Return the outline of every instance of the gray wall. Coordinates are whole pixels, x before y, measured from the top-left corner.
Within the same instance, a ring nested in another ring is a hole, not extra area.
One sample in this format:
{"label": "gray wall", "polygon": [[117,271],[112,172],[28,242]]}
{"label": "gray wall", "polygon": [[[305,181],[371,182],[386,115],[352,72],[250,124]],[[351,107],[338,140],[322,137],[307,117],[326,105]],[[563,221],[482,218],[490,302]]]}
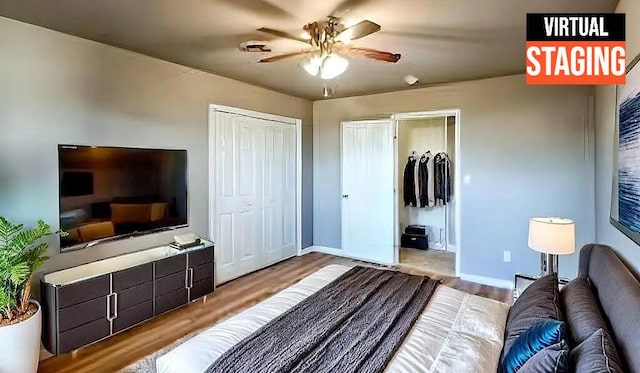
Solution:
{"label": "gray wall", "polygon": [[[592,88],[576,86],[527,86],[523,75],[482,80],[397,92],[314,102],[314,245],[341,248],[340,150],[340,121],[386,116],[394,113],[456,108],[461,110],[461,174],[470,180],[461,187],[461,272],[465,274],[512,280],[515,272],[535,273],[539,271],[539,256],[527,247],[528,220],[532,216],[563,216],[576,220],[577,246],[595,240],[593,126],[589,124],[588,104]],[[576,273],[577,255],[560,258],[561,275],[571,276]],[[503,263],[503,250],[512,250],[512,263]],[[375,214],[375,201],[371,202],[371,212]]]}
{"label": "gray wall", "polygon": [[[208,237],[208,108],[210,103],[226,105],[303,119],[304,156],[303,241],[306,247],[312,244],[312,175],[311,170],[312,140],[312,102],[108,46],[0,17],[0,215],[13,221],[32,225],[40,217],[57,228],[58,204],[57,145],[61,143],[188,149],[189,170],[189,228],[184,230]],[[49,252],[51,259],[43,269],[48,271],[71,266],[122,253],[169,242],[175,231],[141,237],[93,247],[82,251],[60,254],[57,243],[53,239]]]}
{"label": "gray wall", "polygon": [[[598,86],[595,91],[596,97],[596,211],[596,238],[597,242],[613,246],[616,250],[639,270],[640,266],[640,247],[611,225],[609,221],[613,170],[613,149],[616,114],[616,97],[615,86]],[[631,61],[640,51],[640,24],[632,21],[640,18],[640,3],[636,0],[621,0],[616,12],[626,13],[627,41],[626,40],[627,61]]]}

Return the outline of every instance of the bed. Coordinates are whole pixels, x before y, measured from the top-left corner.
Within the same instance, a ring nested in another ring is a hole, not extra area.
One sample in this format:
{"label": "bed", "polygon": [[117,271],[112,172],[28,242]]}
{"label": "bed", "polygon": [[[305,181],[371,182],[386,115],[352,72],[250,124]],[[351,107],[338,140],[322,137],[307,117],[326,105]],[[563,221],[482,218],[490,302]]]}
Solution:
{"label": "bed", "polygon": [[[501,358],[510,306],[500,302],[472,295],[441,285],[436,288],[427,304],[386,367],[385,372],[496,372]],[[245,311],[204,331],[156,360],[156,368],[159,373],[202,373],[227,351],[264,326],[350,270],[347,266],[330,265]],[[640,285],[634,276],[609,247],[588,244],[581,252],[580,265],[580,277],[588,278],[616,339],[618,349],[630,371],[640,371],[640,317]]]}

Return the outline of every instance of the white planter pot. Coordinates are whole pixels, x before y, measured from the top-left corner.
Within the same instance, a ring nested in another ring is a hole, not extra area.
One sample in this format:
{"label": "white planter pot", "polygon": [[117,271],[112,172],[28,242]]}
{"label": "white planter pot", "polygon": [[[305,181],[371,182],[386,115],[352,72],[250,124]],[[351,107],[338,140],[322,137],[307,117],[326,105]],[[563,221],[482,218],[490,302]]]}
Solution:
{"label": "white planter pot", "polygon": [[40,305],[35,301],[30,301],[38,306],[37,312],[28,319],[20,323],[2,327],[0,327],[0,373],[35,373],[38,367],[40,348],[41,326],[42,313]]}

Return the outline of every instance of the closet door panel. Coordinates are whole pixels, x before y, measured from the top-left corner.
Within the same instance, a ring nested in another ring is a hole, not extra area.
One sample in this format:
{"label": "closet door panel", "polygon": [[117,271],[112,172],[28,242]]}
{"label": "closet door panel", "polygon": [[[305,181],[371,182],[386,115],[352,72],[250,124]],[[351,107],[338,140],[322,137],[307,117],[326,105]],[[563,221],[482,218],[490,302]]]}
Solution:
{"label": "closet door panel", "polygon": [[345,161],[343,168],[344,193],[343,198],[346,215],[343,223],[343,232],[346,237],[343,248],[346,254],[353,257],[366,258],[362,245],[367,241],[367,235],[369,234],[368,207],[374,201],[370,201],[366,184],[367,156],[366,150],[367,132],[366,126],[357,124],[345,129],[344,143],[345,149],[344,153]]}
{"label": "closet door panel", "polygon": [[297,163],[297,134],[295,125],[241,115],[216,112],[215,132],[212,141],[215,149],[214,168],[215,181],[214,202],[213,233],[216,244],[216,275],[219,284],[280,260],[286,256],[295,255],[297,238],[296,181]]}
{"label": "closet door panel", "polygon": [[391,125],[383,124],[367,125],[366,158],[366,172],[363,179],[369,185],[375,185],[375,188],[369,188],[367,208],[371,208],[371,201],[375,201],[375,213],[369,215],[366,230],[367,234],[364,240],[365,244],[363,249],[375,252],[378,260],[393,264],[394,258],[393,228],[394,224],[394,166],[393,134]]}
{"label": "closet door panel", "polygon": [[260,213],[262,201],[261,195],[262,191],[263,166],[264,128],[261,120],[253,118],[244,118],[237,123],[239,134],[237,141],[239,152],[236,158],[236,166],[239,171],[238,190],[238,228],[236,232],[236,242],[240,243],[240,268],[242,275],[261,267],[262,257],[261,247],[262,223]]}
{"label": "closet door panel", "polygon": [[216,221],[216,231],[218,232],[216,235],[216,265],[218,270],[216,274],[219,282],[223,282],[235,275],[239,272],[239,262],[237,252],[234,245],[235,230],[234,223],[234,215],[231,213],[226,213],[222,214],[218,214]]}
{"label": "closet door panel", "polygon": [[283,256],[284,227],[283,218],[283,203],[284,169],[284,134],[282,126],[277,124],[270,124],[265,127],[265,134],[264,195],[264,199],[265,203],[263,213],[263,219],[265,228],[263,236],[264,244],[265,263],[271,263],[280,260]]}
{"label": "closet door panel", "polygon": [[214,135],[215,149],[215,161],[214,170],[215,180],[211,181],[215,183],[215,200],[216,216],[214,217],[213,238],[216,242],[217,270],[218,282],[224,282],[240,275],[240,253],[236,245],[237,228],[236,223],[236,203],[236,143],[237,132],[236,125],[238,117],[227,113],[216,112],[215,117],[215,131]]}
{"label": "closet door panel", "polygon": [[360,205],[358,191],[359,186],[358,184],[359,174],[362,170],[361,166],[359,162],[359,157],[363,157],[362,146],[362,140],[358,141],[359,135],[362,131],[357,125],[348,124],[343,126],[342,182],[343,184],[342,191],[342,247],[346,255],[350,255],[355,250],[353,247],[361,238],[362,234],[361,230],[362,225],[357,222],[360,220],[356,215]]}
{"label": "closet door panel", "polygon": [[296,163],[297,159],[297,147],[296,130],[294,126],[289,125],[284,127],[284,149],[285,153],[284,160],[284,166],[283,205],[284,209],[283,213],[284,235],[284,256],[294,255],[296,252],[296,230],[297,216],[296,211],[297,195],[296,191],[297,171]]}
{"label": "closet door panel", "polygon": [[343,250],[347,256],[392,264],[394,260],[393,232],[394,226],[394,208],[393,137],[391,121],[370,121],[368,122],[351,122],[343,124],[342,176],[343,187],[342,222]]}

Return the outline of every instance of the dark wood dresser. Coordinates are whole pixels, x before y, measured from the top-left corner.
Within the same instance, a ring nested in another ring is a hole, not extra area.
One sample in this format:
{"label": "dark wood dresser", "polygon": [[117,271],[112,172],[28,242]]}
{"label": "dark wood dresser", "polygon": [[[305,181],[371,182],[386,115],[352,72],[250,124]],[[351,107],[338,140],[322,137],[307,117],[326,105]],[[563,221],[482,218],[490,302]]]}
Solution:
{"label": "dark wood dresser", "polygon": [[171,310],[186,304],[214,291],[215,284],[214,267],[214,245],[206,240],[204,245],[186,250],[178,250],[168,246],[149,249],[106,259],[47,274],[41,282],[41,300],[43,312],[43,323],[42,340],[46,349],[55,355],[71,351],[105,338]]}

